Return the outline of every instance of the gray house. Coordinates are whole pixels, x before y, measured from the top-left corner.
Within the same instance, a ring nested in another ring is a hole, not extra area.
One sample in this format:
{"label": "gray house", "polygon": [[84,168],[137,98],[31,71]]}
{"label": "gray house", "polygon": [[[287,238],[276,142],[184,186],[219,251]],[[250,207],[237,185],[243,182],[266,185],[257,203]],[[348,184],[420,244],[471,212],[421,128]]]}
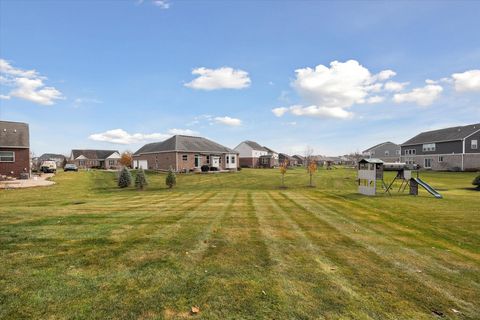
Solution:
{"label": "gray house", "polygon": [[392,142],[388,141],[376,145],[367,149],[362,152],[362,155],[366,158],[375,158],[380,159],[385,162],[399,162],[400,160],[401,146]]}
{"label": "gray house", "polygon": [[478,145],[480,140],[480,123],[470,125],[453,127],[425,132],[423,132],[410,139],[401,145],[401,161],[410,164],[417,164],[423,168],[435,170],[473,171],[480,170],[480,150]]}

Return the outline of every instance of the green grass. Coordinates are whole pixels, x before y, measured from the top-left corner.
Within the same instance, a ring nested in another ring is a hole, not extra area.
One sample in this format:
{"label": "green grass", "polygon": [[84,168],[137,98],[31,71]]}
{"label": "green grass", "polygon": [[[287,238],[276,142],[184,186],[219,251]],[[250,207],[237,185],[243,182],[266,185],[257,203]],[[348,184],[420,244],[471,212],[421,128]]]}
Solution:
{"label": "green grass", "polygon": [[177,175],[177,187],[169,191],[165,186],[165,175],[148,173],[150,186],[144,191],[116,188],[114,173],[96,171],[59,174],[53,179],[58,183],[52,187],[18,190],[0,190],[0,319],[7,319],[179,319],[188,317],[191,306],[200,306],[200,312],[195,318],[214,319],[431,319],[439,317],[455,319],[480,319],[480,192],[471,189],[475,173],[422,173],[422,179],[437,188],[445,198],[439,201],[422,190],[418,197],[395,193],[390,196],[365,197],[356,193],[355,171],[344,169],[318,172],[315,179],[316,188],[307,188],[308,176],[303,169],[290,170],[286,175],[287,189],[279,189],[280,175],[278,170],[244,170],[236,174]]}

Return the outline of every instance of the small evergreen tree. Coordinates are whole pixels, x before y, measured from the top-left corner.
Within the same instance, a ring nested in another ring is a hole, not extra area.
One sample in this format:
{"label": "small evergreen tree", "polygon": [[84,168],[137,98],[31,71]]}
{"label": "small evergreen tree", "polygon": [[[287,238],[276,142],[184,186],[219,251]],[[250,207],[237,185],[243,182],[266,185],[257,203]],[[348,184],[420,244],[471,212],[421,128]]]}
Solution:
{"label": "small evergreen tree", "polygon": [[167,175],[166,180],[166,184],[170,189],[177,184],[176,183],[176,176],[172,168],[170,166],[170,168]]}
{"label": "small evergreen tree", "polygon": [[130,173],[128,169],[125,166],[121,171],[118,180],[118,185],[120,188],[124,188],[130,186],[132,182],[132,178]]}
{"label": "small evergreen tree", "polygon": [[135,187],[140,190],[143,190],[145,186],[149,185],[148,184],[145,173],[142,167],[137,172],[135,180]]}
{"label": "small evergreen tree", "polygon": [[480,175],[479,175],[473,180],[472,184],[476,186],[476,188],[480,190]]}

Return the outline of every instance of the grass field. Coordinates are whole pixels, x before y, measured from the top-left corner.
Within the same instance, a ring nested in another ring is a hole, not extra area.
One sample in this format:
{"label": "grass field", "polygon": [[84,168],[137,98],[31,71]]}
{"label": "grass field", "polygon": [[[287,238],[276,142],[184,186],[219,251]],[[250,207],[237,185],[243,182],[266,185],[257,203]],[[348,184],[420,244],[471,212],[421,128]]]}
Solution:
{"label": "grass field", "polygon": [[[471,189],[474,173],[423,173],[421,177],[440,191],[445,199],[438,200],[423,192],[417,197],[394,193],[390,196],[365,197],[356,193],[355,170],[343,169],[318,172],[315,179],[316,188],[307,188],[308,178],[303,169],[290,170],[286,176],[287,189],[279,189],[280,177],[278,170],[243,170],[239,173],[178,176],[176,189],[165,189],[163,174],[149,174],[150,187],[142,193],[133,189],[121,190],[116,187],[114,173],[96,171],[58,174],[53,187],[19,190],[0,190],[0,319],[158,319],[195,318],[214,319],[431,319],[439,318],[480,319],[480,192]],[[198,306],[201,310],[195,317],[189,314],[191,306]]]}

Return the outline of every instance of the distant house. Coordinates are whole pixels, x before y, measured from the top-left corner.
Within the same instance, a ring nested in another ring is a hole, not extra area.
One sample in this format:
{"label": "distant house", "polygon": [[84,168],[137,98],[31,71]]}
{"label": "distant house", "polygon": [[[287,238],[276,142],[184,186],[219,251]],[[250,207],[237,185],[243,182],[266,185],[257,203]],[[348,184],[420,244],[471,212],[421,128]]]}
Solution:
{"label": "distant house", "polygon": [[400,160],[401,146],[392,142],[388,141],[376,145],[367,149],[362,152],[362,155],[366,158],[376,158],[380,159],[385,162],[399,162]]}
{"label": "distant house", "polygon": [[66,159],[66,158],[64,155],[58,154],[44,153],[46,154],[42,154],[40,157],[36,158],[37,167],[39,164],[40,166],[42,162],[48,160],[55,161],[57,168],[62,168]]}
{"label": "distant house", "polygon": [[304,157],[300,155],[293,155],[292,158],[296,159],[297,163],[297,165],[302,166],[306,165],[305,161],[305,157]]}
{"label": "distant house", "polygon": [[90,149],[82,150],[75,149],[71,151],[69,162],[76,164],[80,168],[84,169],[88,168],[111,169],[115,169],[119,167],[120,153],[116,150],[92,150]]}
{"label": "distant house", "polygon": [[272,150],[268,148],[262,146],[256,142],[247,140],[242,142],[237,146],[234,149],[239,155],[240,166],[243,167],[255,168],[264,167],[273,167],[278,166],[278,158],[279,154]]}
{"label": "distant house", "polygon": [[298,164],[298,160],[295,158],[283,153],[280,153],[279,156],[279,163],[282,164],[286,163],[289,167],[297,166]]}
{"label": "distant house", "polygon": [[410,139],[401,145],[401,161],[410,164],[417,164],[424,168],[435,170],[480,170],[480,151],[479,147],[480,135],[480,123],[465,126],[451,127],[443,129],[423,132]]}
{"label": "distant house", "polygon": [[167,170],[171,168],[178,172],[196,170],[200,170],[203,164],[221,170],[236,170],[238,165],[238,153],[234,150],[202,137],[198,137],[181,135],[176,135],[161,142],[150,143],[145,145],[133,154],[133,164],[134,168],[139,168],[155,170]]}
{"label": "distant house", "polygon": [[5,121],[0,121],[0,175],[15,177],[19,177],[23,174],[29,177],[30,171],[30,156],[29,133],[29,126],[25,123]]}

